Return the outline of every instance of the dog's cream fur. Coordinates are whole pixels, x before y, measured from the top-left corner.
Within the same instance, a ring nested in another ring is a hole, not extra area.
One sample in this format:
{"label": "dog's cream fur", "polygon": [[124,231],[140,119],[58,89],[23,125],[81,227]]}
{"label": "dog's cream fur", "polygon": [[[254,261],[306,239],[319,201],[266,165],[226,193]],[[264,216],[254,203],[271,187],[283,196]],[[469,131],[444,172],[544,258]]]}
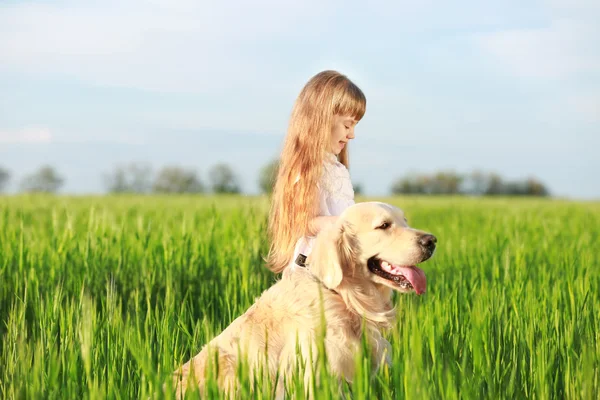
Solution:
{"label": "dog's cream fur", "polygon": [[[236,370],[240,355],[249,362],[251,379],[257,375],[257,364],[267,365],[267,375],[274,382],[279,372],[278,397],[282,397],[282,378],[304,362],[304,381],[310,397],[310,383],[316,360],[318,334],[322,332],[321,317],[326,321],[324,345],[330,370],[341,379],[352,381],[354,375],[355,355],[361,344],[361,334],[365,331],[374,362],[372,367],[375,372],[382,362],[389,362],[390,345],[381,334],[380,329],[391,327],[395,313],[391,300],[392,290],[403,291],[399,286],[370,272],[366,260],[374,256],[398,265],[415,265],[429,258],[432,254],[425,254],[416,240],[426,233],[409,228],[401,210],[384,203],[369,202],[357,204],[347,209],[340,217],[336,226],[319,234],[307,262],[307,267],[285,272],[281,280],[264,292],[256,302],[196,355],[173,374],[178,397],[191,385],[196,385],[202,394],[205,388],[207,362],[218,359],[218,385],[234,397],[237,383]],[[381,224],[386,221],[390,223],[389,228],[382,229]],[[269,360],[264,364],[265,354]]]}

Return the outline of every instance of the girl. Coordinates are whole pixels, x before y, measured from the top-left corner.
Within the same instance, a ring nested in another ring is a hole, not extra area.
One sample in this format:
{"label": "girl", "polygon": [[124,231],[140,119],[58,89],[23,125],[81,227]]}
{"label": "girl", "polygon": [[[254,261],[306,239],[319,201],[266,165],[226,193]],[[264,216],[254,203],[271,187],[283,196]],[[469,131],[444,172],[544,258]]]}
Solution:
{"label": "girl", "polygon": [[324,227],[334,223],[343,210],[354,203],[354,193],[348,170],[348,141],[354,138],[354,127],[362,118],[366,109],[366,99],[362,91],[345,76],[335,71],[323,71],[312,77],[302,90],[294,104],[286,138],[279,162],[279,168],[273,192],[268,229],[271,245],[267,260],[267,267],[277,274],[289,267],[293,269],[303,266],[303,261],[310,253],[314,238]]}

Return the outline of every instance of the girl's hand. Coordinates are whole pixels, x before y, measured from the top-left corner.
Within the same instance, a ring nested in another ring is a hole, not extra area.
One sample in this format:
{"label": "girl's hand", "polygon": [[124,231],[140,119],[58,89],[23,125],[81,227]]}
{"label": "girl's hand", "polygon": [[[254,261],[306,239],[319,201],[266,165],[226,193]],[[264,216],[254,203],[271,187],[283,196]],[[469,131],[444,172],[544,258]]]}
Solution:
{"label": "girl's hand", "polygon": [[336,222],[339,216],[317,216],[310,222],[309,227],[310,235],[315,236],[321,231],[328,228],[332,227]]}

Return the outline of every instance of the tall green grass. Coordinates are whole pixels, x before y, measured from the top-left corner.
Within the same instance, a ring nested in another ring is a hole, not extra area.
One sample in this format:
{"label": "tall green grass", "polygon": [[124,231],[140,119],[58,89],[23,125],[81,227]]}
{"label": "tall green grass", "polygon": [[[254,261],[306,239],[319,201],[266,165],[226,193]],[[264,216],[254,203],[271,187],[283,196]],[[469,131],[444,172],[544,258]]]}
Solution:
{"label": "tall green grass", "polygon": [[[169,374],[249,307],[277,278],[265,269],[267,200],[263,198],[222,197],[82,197],[0,197],[0,398],[145,398],[158,393]],[[429,231],[438,236],[438,249],[433,259],[424,264],[429,287],[425,296],[396,295],[398,323],[387,335],[393,349],[392,368],[384,368],[370,380],[367,359],[358,356],[359,377],[344,390],[355,398],[535,398],[600,399],[600,204],[524,199],[408,198],[383,199],[404,209],[412,226]],[[320,398],[337,398],[337,384],[327,380],[316,390]],[[257,385],[259,395],[269,398],[272,388],[270,381]],[[298,378],[289,392],[301,393],[302,383]]]}

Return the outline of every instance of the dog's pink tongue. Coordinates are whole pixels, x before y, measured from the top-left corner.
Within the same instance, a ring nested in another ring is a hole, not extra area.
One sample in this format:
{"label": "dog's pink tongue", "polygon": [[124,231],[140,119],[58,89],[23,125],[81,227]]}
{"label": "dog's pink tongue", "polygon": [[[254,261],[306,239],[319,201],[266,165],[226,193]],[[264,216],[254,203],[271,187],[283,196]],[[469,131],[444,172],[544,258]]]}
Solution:
{"label": "dog's pink tongue", "polygon": [[425,274],[423,270],[415,266],[407,267],[394,266],[394,270],[399,272],[401,274],[410,282],[414,289],[416,293],[420,295],[426,291],[426,279]]}

